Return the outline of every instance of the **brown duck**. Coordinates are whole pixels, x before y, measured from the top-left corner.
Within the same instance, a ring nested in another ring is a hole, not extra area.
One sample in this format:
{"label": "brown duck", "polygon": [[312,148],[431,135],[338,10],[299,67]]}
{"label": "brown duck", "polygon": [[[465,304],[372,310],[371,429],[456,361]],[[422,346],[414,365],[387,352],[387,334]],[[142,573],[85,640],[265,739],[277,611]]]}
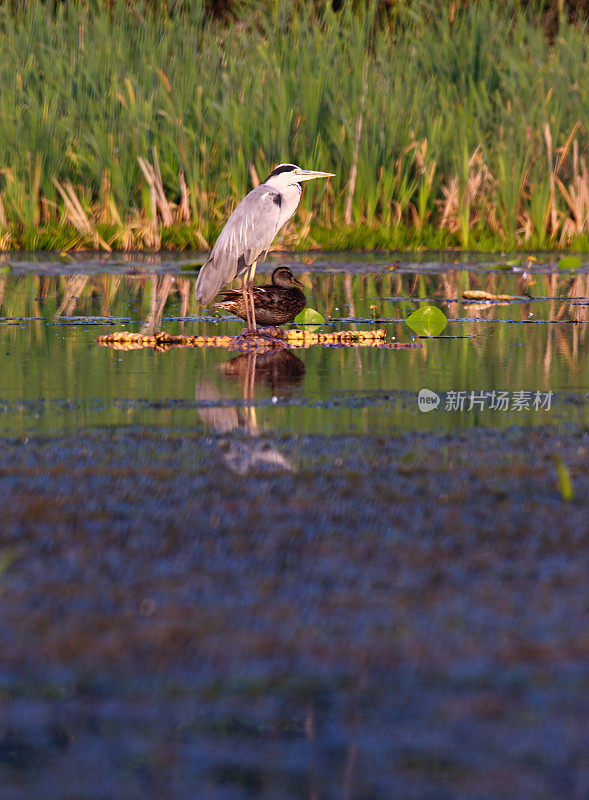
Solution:
{"label": "brown duck", "polygon": [[[293,320],[306,307],[306,298],[300,287],[304,285],[296,279],[290,269],[286,267],[278,267],[273,272],[271,277],[272,283],[266,285],[253,287],[253,292],[256,322],[263,326],[272,326],[281,325]],[[212,307],[231,312],[244,320],[247,318],[243,294],[241,290],[230,290],[221,293],[222,299],[214,303]]]}

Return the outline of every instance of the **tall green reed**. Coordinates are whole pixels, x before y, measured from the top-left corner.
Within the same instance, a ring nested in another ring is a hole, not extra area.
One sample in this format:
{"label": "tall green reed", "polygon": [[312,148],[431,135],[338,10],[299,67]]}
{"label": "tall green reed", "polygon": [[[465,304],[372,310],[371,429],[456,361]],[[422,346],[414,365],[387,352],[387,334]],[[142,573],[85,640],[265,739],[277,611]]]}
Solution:
{"label": "tall green reed", "polygon": [[[543,130],[548,123],[556,153],[579,120],[586,120],[589,89],[586,27],[563,24],[553,46],[520,6],[482,1],[453,13],[444,5],[432,16],[424,3],[401,3],[398,16],[383,25],[375,2],[335,14],[328,3],[319,13],[312,3],[268,3],[261,12],[248,4],[233,24],[208,19],[199,0],[185,0],[172,15],[135,9],[118,0],[110,7],[60,4],[22,3],[15,15],[5,3],[0,8],[0,119],[0,196],[17,244],[24,231],[66,218],[54,181],[73,183],[96,224],[105,224],[114,245],[138,244],[143,226],[163,223],[152,219],[150,191],[138,162],[157,152],[165,194],[176,218],[186,193],[191,224],[211,239],[236,201],[280,160],[336,171],[334,181],[306,190],[299,217],[342,228],[353,173],[351,224],[389,231],[413,229],[415,242],[427,227],[455,231],[462,246],[469,246],[475,226],[484,226],[500,241],[511,246],[535,238],[547,245],[559,239],[568,211],[561,194],[545,194],[550,183]],[[544,225],[542,210],[549,200],[557,205],[558,229]],[[566,156],[558,173],[565,186],[573,179],[571,158]],[[587,124],[575,132],[581,157],[587,153]],[[455,183],[457,195],[453,205],[445,201]]]}

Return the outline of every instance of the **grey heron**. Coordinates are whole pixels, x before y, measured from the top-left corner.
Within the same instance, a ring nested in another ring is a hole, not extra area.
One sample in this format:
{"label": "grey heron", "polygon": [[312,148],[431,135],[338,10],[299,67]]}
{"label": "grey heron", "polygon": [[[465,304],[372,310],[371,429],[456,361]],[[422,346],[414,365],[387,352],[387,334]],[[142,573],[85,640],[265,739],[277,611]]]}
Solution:
{"label": "grey heron", "polygon": [[212,250],[208,261],[203,265],[196,281],[195,299],[207,306],[223,286],[231,281],[238,275],[243,274],[242,292],[247,314],[247,329],[255,332],[256,326],[253,293],[253,284],[258,260],[265,257],[277,233],[294,214],[299,204],[302,193],[301,183],[310,179],[332,177],[333,173],[305,170],[293,164],[280,164],[272,170],[266,181],[255,188],[239,203],[225,224]]}

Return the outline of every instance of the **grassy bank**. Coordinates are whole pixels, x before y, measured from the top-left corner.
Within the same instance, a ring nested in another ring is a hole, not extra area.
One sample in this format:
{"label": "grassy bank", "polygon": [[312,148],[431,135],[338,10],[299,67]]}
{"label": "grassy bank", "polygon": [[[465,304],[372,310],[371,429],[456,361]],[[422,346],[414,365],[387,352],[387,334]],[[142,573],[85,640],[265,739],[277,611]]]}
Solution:
{"label": "grassy bank", "polygon": [[111,8],[31,3],[0,7],[0,248],[141,247],[202,247],[212,242],[235,201],[278,162],[288,160],[338,173],[330,183],[306,189],[300,210],[281,241],[292,246],[354,247],[588,248],[589,197],[587,163],[589,77],[586,28],[563,23],[551,44],[542,29],[519,7],[481,1],[454,12],[442,8],[435,17],[421,15],[419,3],[401,25],[376,19],[370,9],[358,15],[345,6],[339,13],[290,8],[288,3],[229,22],[206,17],[198,0],[184,3],[175,15],[133,11],[118,3]]}

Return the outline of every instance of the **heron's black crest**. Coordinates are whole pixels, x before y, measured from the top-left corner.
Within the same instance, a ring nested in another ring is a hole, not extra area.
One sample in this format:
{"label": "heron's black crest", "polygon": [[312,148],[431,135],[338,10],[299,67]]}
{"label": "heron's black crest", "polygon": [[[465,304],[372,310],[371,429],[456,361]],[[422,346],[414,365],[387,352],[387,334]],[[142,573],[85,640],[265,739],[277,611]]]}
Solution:
{"label": "heron's black crest", "polygon": [[281,195],[277,193],[278,194],[273,195],[273,201],[277,206],[281,207],[282,203],[282,197]]}
{"label": "heron's black crest", "polygon": [[274,168],[268,177],[267,180],[270,178],[286,172],[291,172],[298,168],[293,164],[281,164]]}

